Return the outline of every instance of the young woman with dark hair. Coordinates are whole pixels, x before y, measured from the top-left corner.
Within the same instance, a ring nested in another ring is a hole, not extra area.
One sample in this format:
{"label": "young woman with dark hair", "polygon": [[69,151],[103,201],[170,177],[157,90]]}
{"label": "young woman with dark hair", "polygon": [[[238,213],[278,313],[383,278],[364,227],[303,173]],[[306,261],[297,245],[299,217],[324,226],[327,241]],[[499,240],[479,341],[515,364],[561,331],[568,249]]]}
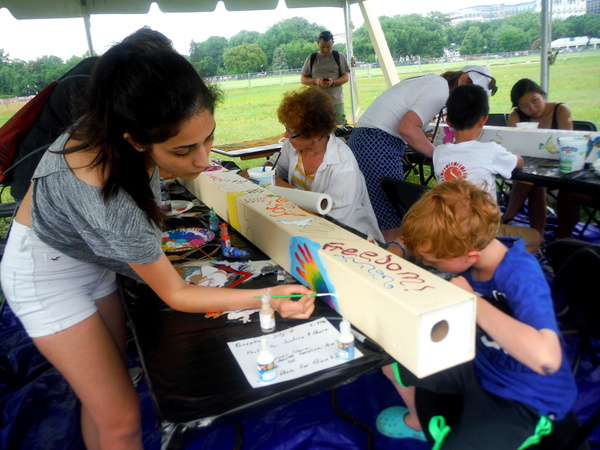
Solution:
{"label": "young woman with dark hair", "polygon": [[[508,126],[515,127],[518,122],[537,122],[540,129],[555,129],[572,130],[573,126],[570,108],[566,104],[546,101],[546,92],[533,80],[524,78],[516,82],[512,87],[510,97],[514,109],[508,117]],[[528,213],[530,226],[544,235],[547,216],[547,203],[546,199],[547,189],[544,187],[522,182],[514,182],[510,194],[509,201],[503,216],[503,222],[507,223],[515,217],[528,198]]]}
{"label": "young woman with dark hair", "polygon": [[[87,448],[112,449],[142,449],[139,400],[127,372],[125,361],[125,314],[115,273],[123,274],[145,282],[163,301],[176,310],[194,312],[258,308],[265,289],[243,290],[204,287],[188,284],[178,274],[162,251],[160,238],[163,216],[159,207],[159,168],[183,179],[195,179],[208,165],[215,128],[214,108],[221,95],[205,84],[185,58],[169,49],[149,48],[138,41],[126,40],[108,50],[95,64],[90,81],[84,115],[70,131],[60,136],[45,154],[34,175],[32,183],[16,215],[2,262],[1,273],[2,288],[9,304],[41,352],[65,377],[81,401],[82,434]],[[300,285],[282,285],[271,288],[273,306],[284,317],[308,318],[315,307],[310,290]],[[298,301],[276,296],[304,294]]]}

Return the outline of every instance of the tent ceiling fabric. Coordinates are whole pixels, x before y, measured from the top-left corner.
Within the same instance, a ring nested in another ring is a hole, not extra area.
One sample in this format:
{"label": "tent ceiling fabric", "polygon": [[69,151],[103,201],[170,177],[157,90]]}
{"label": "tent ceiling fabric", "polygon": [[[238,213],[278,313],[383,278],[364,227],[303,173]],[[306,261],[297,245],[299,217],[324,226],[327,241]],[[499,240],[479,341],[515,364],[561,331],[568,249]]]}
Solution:
{"label": "tent ceiling fabric", "polygon": [[[219,2],[223,1],[227,11],[270,10],[277,8],[279,0],[159,0],[155,2],[147,0],[47,0],[0,0],[0,8],[7,8],[16,19],[73,18],[82,17],[86,15],[103,14],[148,14],[151,3],[157,3],[161,11],[166,13],[199,12],[210,12],[215,10]],[[344,0],[281,0],[290,8],[317,7],[343,7]],[[348,3],[356,3],[360,0],[348,0]]]}

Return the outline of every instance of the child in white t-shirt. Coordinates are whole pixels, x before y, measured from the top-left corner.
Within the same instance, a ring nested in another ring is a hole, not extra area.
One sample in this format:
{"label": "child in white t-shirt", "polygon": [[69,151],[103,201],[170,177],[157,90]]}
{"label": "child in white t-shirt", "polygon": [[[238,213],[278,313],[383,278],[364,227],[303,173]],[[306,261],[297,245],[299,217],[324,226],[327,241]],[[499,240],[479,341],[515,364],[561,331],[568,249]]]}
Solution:
{"label": "child in white t-shirt", "polygon": [[[458,86],[450,95],[446,105],[447,111],[446,122],[454,129],[456,137],[455,142],[440,145],[435,148],[432,159],[436,179],[440,182],[456,179],[464,179],[487,191],[496,199],[496,175],[507,179],[511,177],[513,169],[523,167],[523,157],[510,152],[494,142],[481,142],[477,141],[488,118],[489,110],[488,96],[484,89],[477,85],[471,84]],[[524,240],[527,250],[533,253],[543,241],[540,233],[532,228],[501,225],[499,232],[500,236],[520,237]]]}

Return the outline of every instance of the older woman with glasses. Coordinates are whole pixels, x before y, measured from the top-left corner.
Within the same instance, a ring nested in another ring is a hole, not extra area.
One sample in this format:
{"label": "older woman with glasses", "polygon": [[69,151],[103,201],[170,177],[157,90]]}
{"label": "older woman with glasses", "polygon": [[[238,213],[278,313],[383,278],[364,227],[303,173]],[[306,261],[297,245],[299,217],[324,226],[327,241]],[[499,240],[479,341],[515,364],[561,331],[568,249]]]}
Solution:
{"label": "older woman with glasses", "polygon": [[461,71],[448,71],[440,75],[430,74],[409,78],[389,88],[379,95],[363,114],[352,133],[348,144],[354,153],[359,166],[365,177],[370,198],[381,230],[386,242],[393,240],[399,235],[400,219],[388,200],[380,185],[381,177],[404,178],[403,157],[407,145],[419,152],[431,157],[435,146],[428,140],[423,131],[433,118],[442,111],[450,92],[457,86],[463,84],[477,84],[484,88],[489,95],[494,95],[497,90],[496,82],[487,67],[474,65],[464,66]]}
{"label": "older woman with glasses", "polygon": [[328,215],[341,223],[378,240],[382,240],[367,191],[363,175],[350,148],[339,138],[335,137],[336,115],[332,100],[326,93],[314,86],[300,90],[286,93],[277,111],[278,119],[285,127],[285,136],[275,174],[294,188],[331,195],[332,207]]}

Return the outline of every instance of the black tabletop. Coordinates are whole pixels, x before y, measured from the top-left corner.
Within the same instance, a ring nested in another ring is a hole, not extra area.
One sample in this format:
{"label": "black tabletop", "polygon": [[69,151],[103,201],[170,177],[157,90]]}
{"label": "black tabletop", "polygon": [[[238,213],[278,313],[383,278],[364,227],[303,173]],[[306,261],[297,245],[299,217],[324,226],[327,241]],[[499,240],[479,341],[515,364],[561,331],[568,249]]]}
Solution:
{"label": "black tabletop", "polygon": [[559,161],[553,159],[539,158],[524,156],[525,163],[523,168],[514,170],[512,176],[513,180],[529,182],[552,189],[563,189],[565,188],[600,197],[600,177],[592,169],[587,162],[583,170],[574,172],[569,174],[561,174],[559,167]]}
{"label": "black tabletop", "polygon": [[[318,393],[352,381],[364,374],[393,361],[390,356],[375,345],[365,345],[357,341],[356,346],[365,356],[338,366],[293,380],[254,389],[250,386],[227,344],[232,341],[263,335],[257,316],[249,323],[228,319],[226,315],[215,317],[174,311],[164,303],[145,285],[124,278],[123,283],[127,309],[145,373],[159,417],[164,421],[190,426],[196,428],[229,419],[239,419],[249,414]],[[310,320],[294,320],[277,317],[277,332],[324,316],[339,330],[340,315],[318,299],[316,309]],[[169,218],[170,226],[208,226],[208,208],[196,202],[196,206],[187,214],[199,213],[196,217]],[[232,245],[249,251],[253,260],[269,259],[231,228]],[[276,274],[260,276],[234,288],[259,288],[277,284]],[[178,185],[172,190],[181,194],[171,197],[191,199],[190,195]]]}

